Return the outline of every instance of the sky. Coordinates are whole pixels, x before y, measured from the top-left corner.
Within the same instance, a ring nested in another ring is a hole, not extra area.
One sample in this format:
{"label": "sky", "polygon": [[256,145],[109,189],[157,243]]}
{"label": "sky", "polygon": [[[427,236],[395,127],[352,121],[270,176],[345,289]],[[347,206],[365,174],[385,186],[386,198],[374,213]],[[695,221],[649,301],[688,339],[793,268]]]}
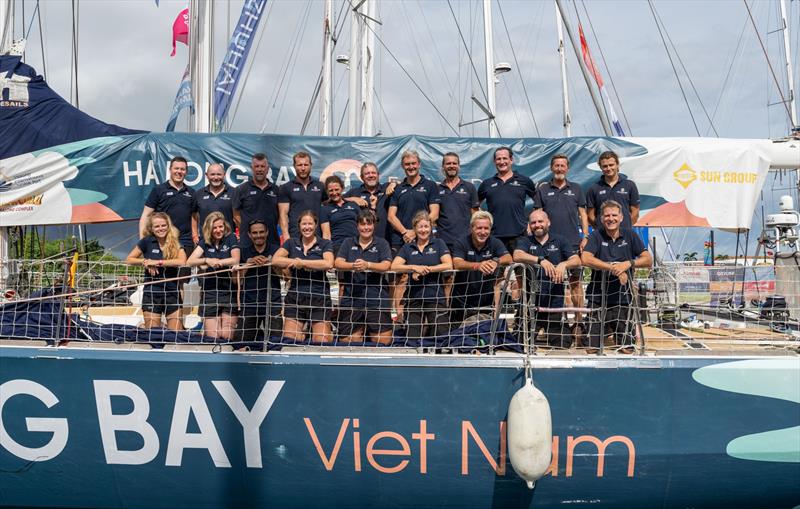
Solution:
{"label": "sky", "polygon": [[[772,32],[780,26],[778,1],[624,1],[563,1],[574,29],[580,20],[628,135],[642,136],[716,136],[736,138],[770,138],[786,136],[789,128],[788,116],[775,83],[787,90],[781,32]],[[35,0],[16,0],[17,37],[25,30],[29,40],[24,60],[45,75],[51,87],[66,98],[75,99],[72,51],[73,33],[77,33],[77,99],[81,109],[102,120],[133,128],[163,131],[188,57],[188,47],[179,44],[176,56],[171,58],[171,25],[186,1],[161,0],[158,7],[153,0],[106,1],[76,0],[78,16],[73,19],[70,1],[41,0],[42,34],[33,16]],[[380,135],[487,136],[486,122],[458,126],[485,117],[469,97],[485,98],[482,2],[471,0],[381,0],[378,11],[375,87],[376,98],[375,133]],[[267,0],[267,16],[262,22],[251,54],[252,66],[232,111],[230,132],[300,133],[322,63],[322,0]],[[555,4],[550,1],[493,1],[494,60],[511,64],[512,70],[498,77],[496,115],[502,137],[562,137],[562,95],[555,23]],[[567,40],[567,71],[573,135],[603,135],[571,46]],[[215,1],[215,61],[222,61],[231,28],[238,18],[242,1]],[[347,66],[334,63],[334,133],[346,134]],[[334,0],[335,25],[341,27],[334,55],[349,53],[349,20],[341,0]],[[791,50],[795,59],[799,56],[800,2],[786,2],[790,10]],[[688,241],[675,237],[676,251],[692,251],[705,233],[692,232]],[[788,178],[767,185],[767,194],[784,193]],[[318,134],[318,114],[315,108],[305,134]],[[760,34],[775,73],[774,79],[756,34]],[[182,115],[177,130],[185,130],[187,123]],[[652,8],[661,20],[659,33]],[[748,17],[748,4],[758,33]]]}

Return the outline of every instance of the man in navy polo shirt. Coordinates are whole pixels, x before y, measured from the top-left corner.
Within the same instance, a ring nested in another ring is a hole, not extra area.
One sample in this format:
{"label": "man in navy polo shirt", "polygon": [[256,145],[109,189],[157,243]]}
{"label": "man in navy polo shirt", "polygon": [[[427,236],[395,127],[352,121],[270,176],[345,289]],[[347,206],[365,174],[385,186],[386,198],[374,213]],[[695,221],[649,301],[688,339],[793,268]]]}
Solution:
{"label": "man in navy polo shirt", "polygon": [[513,171],[513,153],[509,147],[499,147],[494,154],[494,161],[497,171],[495,175],[484,180],[478,188],[478,196],[481,201],[486,201],[488,210],[494,217],[493,235],[501,240],[509,251],[513,252],[516,239],[525,233],[527,224],[525,210],[525,205],[527,198],[533,199],[535,195],[535,187],[533,182],[527,177]]}
{"label": "man in navy polo shirt", "polygon": [[479,308],[491,308],[495,306],[500,274],[499,267],[512,264],[512,257],[500,240],[491,235],[493,216],[488,211],[477,211],[471,217],[469,224],[470,233],[455,242],[452,251],[454,269],[461,271],[456,274],[452,292],[451,305],[451,321],[454,327],[458,327],[465,318],[486,311]]}
{"label": "man in navy polo shirt", "polygon": [[392,248],[396,250],[405,243],[412,242],[415,238],[415,234],[411,224],[413,217],[420,211],[428,211],[431,221],[435,224],[439,215],[439,198],[437,184],[421,175],[420,170],[420,159],[418,153],[412,150],[407,150],[402,154],[401,161],[406,177],[395,189],[391,199],[388,211],[388,220],[392,228],[390,239]]}
{"label": "man in navy polo shirt", "polygon": [[199,230],[202,226],[208,214],[215,211],[221,212],[232,229],[236,227],[233,216],[233,202],[232,198],[233,192],[225,183],[225,172],[223,166],[217,162],[208,166],[206,173],[207,186],[195,192],[195,208],[192,217],[192,237],[195,244],[199,242],[200,234]]}
{"label": "man in navy polo shirt", "polygon": [[578,249],[559,235],[551,232],[551,223],[546,212],[538,208],[530,214],[529,221],[530,236],[524,236],[519,239],[513,257],[515,262],[537,265],[534,272],[538,289],[535,293],[534,304],[536,308],[534,329],[537,334],[540,329],[544,329],[548,345],[568,348],[572,343],[572,338],[565,334],[560,312],[539,311],[539,308],[559,308],[564,306],[564,283],[571,268],[580,266],[581,261],[578,255]]}
{"label": "man in navy polo shirt", "polygon": [[244,247],[249,246],[252,242],[250,238],[246,233],[251,222],[256,221],[261,221],[268,226],[268,244],[279,244],[279,238],[277,233],[278,215],[278,190],[267,178],[269,166],[267,156],[262,153],[257,153],[252,156],[251,163],[252,178],[235,188],[233,194],[233,214],[236,225],[240,232],[240,244]]}
{"label": "man in navy polo shirt", "polygon": [[375,226],[374,237],[389,240],[388,211],[391,196],[396,186],[396,182],[381,183],[379,179],[379,171],[375,162],[365,162],[360,169],[361,185],[350,189],[345,195],[345,199],[354,201],[360,208],[368,208],[376,214],[378,222]]}
{"label": "man in navy polo shirt", "polygon": [[640,237],[630,229],[621,227],[623,216],[623,205],[613,200],[607,200],[600,207],[603,226],[593,231],[582,254],[582,263],[592,269],[592,278],[587,290],[588,300],[595,309],[589,331],[590,349],[598,348],[607,329],[611,330],[617,338],[622,335],[622,343],[632,342],[632,335],[628,326],[629,307],[631,302],[630,279],[635,269],[650,267],[652,263],[652,257],[645,247]]}
{"label": "man in navy polo shirt", "polygon": [[179,232],[181,245],[186,253],[190,255],[194,250],[194,243],[192,239],[192,212],[195,207],[195,195],[193,190],[184,184],[184,180],[187,170],[187,159],[177,156],[170,161],[169,168],[169,177],[167,181],[154,187],[151,191],[146,201],[140,218],[139,225],[140,239],[145,236],[147,221],[152,212],[165,212]]}
{"label": "man in navy polo shirt", "polygon": [[439,185],[439,195],[440,205],[437,229],[439,236],[448,246],[452,250],[455,243],[470,229],[470,219],[473,212],[477,211],[480,204],[475,186],[470,182],[461,179],[459,175],[460,167],[460,160],[458,155],[452,152],[448,152],[443,156],[442,169],[445,178]]}
{"label": "man in navy polo shirt", "polygon": [[328,198],[322,184],[318,179],[311,176],[312,166],[312,160],[310,154],[302,151],[296,153],[293,157],[293,164],[296,175],[294,179],[280,186],[278,196],[278,206],[281,230],[283,239],[299,238],[298,219],[303,211],[310,210],[319,218],[321,203]]}
{"label": "man in navy polo shirt", "polygon": [[623,221],[620,227],[625,228],[631,228],[638,222],[640,207],[640,199],[638,189],[635,183],[620,173],[618,155],[612,151],[605,151],[598,157],[598,164],[602,172],[602,177],[587,190],[587,209],[589,223],[599,229],[602,225],[602,219],[597,213],[604,201],[613,200],[622,206]]}

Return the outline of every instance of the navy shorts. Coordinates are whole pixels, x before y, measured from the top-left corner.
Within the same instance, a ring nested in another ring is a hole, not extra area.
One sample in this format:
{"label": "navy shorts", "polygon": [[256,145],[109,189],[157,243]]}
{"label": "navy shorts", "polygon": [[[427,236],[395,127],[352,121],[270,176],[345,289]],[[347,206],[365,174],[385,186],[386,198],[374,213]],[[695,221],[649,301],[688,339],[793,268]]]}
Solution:
{"label": "navy shorts", "polygon": [[387,310],[358,308],[343,308],[339,311],[337,323],[338,337],[346,337],[352,335],[355,331],[362,330],[366,334],[387,332],[393,328],[393,324],[390,313]]}
{"label": "navy shorts", "polygon": [[236,315],[236,307],[233,301],[233,294],[230,292],[203,292],[203,300],[199,308],[199,316],[206,318],[213,318],[221,316],[223,314]]}
{"label": "navy shorts", "polygon": [[294,320],[298,322],[323,322],[330,321],[332,304],[330,299],[320,295],[299,294],[290,292],[286,295],[284,311],[284,318]]}
{"label": "navy shorts", "polygon": [[152,286],[146,286],[142,296],[142,310],[149,313],[160,314],[167,316],[171,315],[180,309],[180,299],[178,289],[166,290]]}

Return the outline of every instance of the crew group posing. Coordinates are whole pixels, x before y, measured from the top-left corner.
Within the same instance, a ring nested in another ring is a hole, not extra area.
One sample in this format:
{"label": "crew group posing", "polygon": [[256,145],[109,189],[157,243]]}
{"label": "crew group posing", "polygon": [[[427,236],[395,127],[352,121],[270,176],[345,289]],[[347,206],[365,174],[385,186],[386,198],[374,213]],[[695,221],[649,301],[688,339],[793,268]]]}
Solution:
{"label": "crew group posing", "polygon": [[[232,190],[225,184],[222,164],[211,164],[206,171],[207,186],[194,192],[184,182],[188,162],[180,156],[170,160],[169,179],[151,190],[140,220],[141,239],[128,256],[127,263],[144,265],[146,284],[142,302],[145,327],[159,327],[164,316],[170,329],[181,329],[181,303],[177,280],[195,266],[202,272],[203,296],[199,312],[206,335],[226,340],[253,341],[261,338],[262,324],[269,335],[325,343],[334,340],[333,322],[340,341],[370,341],[390,345],[393,327],[390,310],[395,310],[410,339],[441,335],[471,316],[496,305],[502,267],[515,261],[534,265],[537,281],[534,304],[545,311],[536,314],[536,330],[544,329],[548,343],[569,347],[573,338],[552,328],[562,320],[554,308],[564,307],[564,283],[569,283],[571,306],[583,307],[582,264],[594,269],[588,291],[591,306],[605,315],[589,327],[589,347],[596,347],[602,338],[601,322],[617,333],[623,329],[630,295],[627,277],[631,269],[650,266],[651,258],[638,235],[630,229],[639,217],[639,196],[635,184],[620,174],[617,154],[606,151],[598,157],[603,176],[584,193],[580,186],[568,181],[569,159],[560,153],[551,158],[552,179],[538,185],[513,170],[513,152],[506,146],[494,151],[495,174],[476,187],[460,177],[460,157],[453,152],[443,155],[441,184],[427,179],[420,172],[420,157],[415,151],[405,151],[400,159],[406,178],[400,183],[381,184],[375,163],[364,163],[360,172],[362,184],[345,193],[342,179],[332,175],[323,183],[311,176],[312,156],[302,151],[294,155],[295,178],[277,188],[267,179],[268,165],[266,154],[253,155],[251,179]],[[336,268],[341,274],[338,317],[334,317],[327,271]],[[281,304],[281,271],[289,281],[287,294]],[[532,198],[535,210],[526,218],[525,203]],[[478,209],[485,200],[489,212]],[[596,228],[587,237],[590,223]]]}

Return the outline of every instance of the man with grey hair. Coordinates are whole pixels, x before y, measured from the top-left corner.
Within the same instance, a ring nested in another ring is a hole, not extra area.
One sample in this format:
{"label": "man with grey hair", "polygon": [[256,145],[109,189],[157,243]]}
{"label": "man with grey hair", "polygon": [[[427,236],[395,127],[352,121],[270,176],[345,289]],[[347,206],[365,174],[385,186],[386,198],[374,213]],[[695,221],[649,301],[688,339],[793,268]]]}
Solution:
{"label": "man with grey hair", "polygon": [[225,182],[225,171],[223,165],[219,163],[213,163],[208,166],[205,174],[208,184],[203,188],[195,192],[195,204],[192,217],[192,237],[195,244],[199,242],[200,234],[198,225],[203,225],[208,214],[217,211],[222,213],[231,228],[236,228],[233,213],[233,190],[228,187]]}
{"label": "man with grey hair", "polygon": [[439,202],[438,187],[435,182],[424,177],[420,172],[420,161],[419,154],[413,150],[406,150],[401,157],[401,163],[406,176],[404,180],[397,186],[391,199],[388,211],[388,221],[392,228],[390,243],[394,250],[399,249],[403,244],[412,242],[415,238],[414,230],[411,225],[413,217],[420,211],[427,211],[433,223],[437,221],[439,214]]}
{"label": "man with grey hair", "polygon": [[365,162],[360,169],[361,185],[350,189],[345,195],[345,199],[354,201],[359,207],[368,208],[375,213],[378,221],[375,225],[374,237],[389,240],[388,211],[390,199],[396,186],[395,182],[381,183],[378,168],[374,162]]}

